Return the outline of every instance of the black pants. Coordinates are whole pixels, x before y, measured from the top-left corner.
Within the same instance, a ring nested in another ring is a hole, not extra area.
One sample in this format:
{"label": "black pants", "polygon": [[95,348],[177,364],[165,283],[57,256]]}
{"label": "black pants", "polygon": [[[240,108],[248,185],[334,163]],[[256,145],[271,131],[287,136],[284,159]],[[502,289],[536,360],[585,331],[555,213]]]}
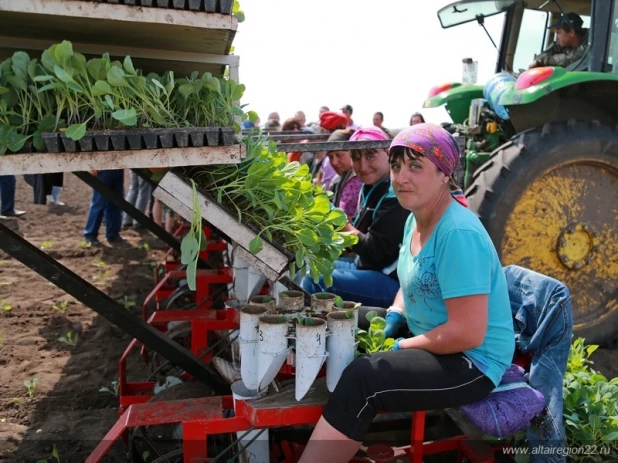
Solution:
{"label": "black pants", "polygon": [[492,381],[483,374],[461,353],[446,355],[436,355],[423,350],[413,349],[404,349],[399,351],[384,352],[360,357],[351,363],[344,371],[324,410],[323,415],[327,422],[350,439],[362,441],[375,415],[381,410],[393,412],[406,412],[450,408],[477,401],[487,396],[495,387]]}

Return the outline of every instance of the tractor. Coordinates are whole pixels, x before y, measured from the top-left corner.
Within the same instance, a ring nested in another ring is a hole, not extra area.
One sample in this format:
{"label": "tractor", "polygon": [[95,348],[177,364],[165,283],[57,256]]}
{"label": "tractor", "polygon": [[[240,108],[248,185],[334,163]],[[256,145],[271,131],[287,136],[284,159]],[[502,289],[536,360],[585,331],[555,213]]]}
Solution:
{"label": "tractor", "polygon": [[[446,83],[433,87],[424,105],[425,109],[444,105],[452,121],[442,125],[458,138],[463,155],[456,178],[465,189],[469,204],[487,229],[504,265],[517,264],[563,281],[570,289],[573,302],[574,332],[590,343],[607,345],[616,342],[618,334],[618,0],[462,0],[439,9],[438,16],[443,29],[477,21],[494,42],[484,24],[487,17],[503,15],[503,23],[495,75],[485,85]],[[568,12],[578,13],[589,29],[585,41],[585,54],[565,67],[527,67],[554,39],[553,24]]]}

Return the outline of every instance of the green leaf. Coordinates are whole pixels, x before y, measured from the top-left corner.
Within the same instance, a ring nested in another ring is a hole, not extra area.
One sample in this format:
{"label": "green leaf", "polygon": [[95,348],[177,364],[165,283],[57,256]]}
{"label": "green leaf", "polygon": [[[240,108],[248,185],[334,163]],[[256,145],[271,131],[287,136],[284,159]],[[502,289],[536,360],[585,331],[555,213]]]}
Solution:
{"label": "green leaf", "polygon": [[305,256],[304,248],[298,248],[295,254],[296,264],[298,267],[302,267],[304,264],[304,254]]}
{"label": "green leaf", "polygon": [[123,63],[124,70],[129,74],[133,75],[137,75],[136,71],[134,67],[131,59],[130,56],[126,56]]}
{"label": "green leaf", "polygon": [[386,327],[386,322],[384,318],[378,316],[374,316],[370,323],[370,330],[375,332],[379,330],[384,330]]}
{"label": "green leaf", "polygon": [[318,241],[318,237],[316,233],[312,230],[308,229],[298,230],[298,238],[304,246],[312,246],[316,245]]}
{"label": "green leaf", "polygon": [[387,351],[392,350],[395,344],[395,340],[392,338],[386,338],[382,346],[383,351]]}
{"label": "green leaf", "polygon": [[74,141],[78,141],[84,137],[86,132],[86,128],[88,121],[81,124],[73,124],[67,128],[66,132],[66,136]]}
{"label": "green leaf", "polygon": [[339,297],[338,294],[335,298],[334,305],[338,308],[343,308],[344,304],[344,302],[340,295]]}
{"label": "green leaf", "polygon": [[73,81],[73,77],[65,70],[61,68],[57,65],[55,65],[54,68],[54,73],[58,79],[65,83],[68,83]]}
{"label": "green leaf", "polygon": [[112,110],[116,109],[115,108],[114,104],[110,95],[105,95],[104,99],[108,107]]}
{"label": "green leaf", "polygon": [[250,122],[254,123],[257,122],[259,116],[258,115],[255,111],[249,111],[248,113],[248,117],[250,121]]}
{"label": "green leaf", "polygon": [[196,278],[197,264],[197,260],[193,260],[189,264],[188,263],[186,277],[187,275],[187,283],[190,290],[195,291],[196,289]]}
{"label": "green leaf", "polygon": [[107,82],[113,87],[127,87],[129,86],[128,82],[125,77],[125,74],[121,68],[113,66],[107,71]]}
{"label": "green leaf", "polygon": [[332,275],[329,273],[325,273],[327,274],[323,274],[323,280],[326,287],[327,288],[328,288],[332,287],[334,283]]}
{"label": "green leaf", "polygon": [[186,101],[189,97],[193,92],[193,86],[190,84],[183,84],[178,87],[178,90],[182,97],[183,97]]}
{"label": "green leaf", "polygon": [[27,86],[26,81],[16,76],[8,76],[7,79],[8,83],[12,85],[14,88],[20,90],[25,91],[27,90]]}
{"label": "green leaf", "polygon": [[92,94],[95,96],[100,96],[110,94],[113,92],[111,86],[106,82],[102,80],[98,80],[92,88]]}
{"label": "green leaf", "polygon": [[55,444],[53,445],[52,456],[58,460],[59,460],[59,454],[56,446]]}
{"label": "green leaf", "polygon": [[35,76],[33,79],[33,81],[38,82],[45,82],[51,80],[55,79],[54,78],[53,76],[49,75],[45,74],[47,75],[43,75]]}
{"label": "green leaf", "polygon": [[245,21],[245,15],[243,11],[242,10],[238,10],[234,15],[237,19],[238,23],[241,23]]}
{"label": "green leaf", "polygon": [[250,241],[249,246],[249,251],[253,254],[255,255],[259,253],[263,248],[263,242],[262,238],[258,235]]}
{"label": "green leaf", "polygon": [[107,76],[107,62],[104,60],[99,58],[97,59],[89,59],[86,65],[87,71],[91,78],[97,81],[101,80],[105,80]]}
{"label": "green leaf", "polygon": [[181,264],[187,265],[194,260],[195,260],[199,252],[198,243],[194,233],[190,232],[183,237],[183,239],[181,242]]}
{"label": "green leaf", "polygon": [[377,313],[377,311],[370,311],[365,314],[366,318],[371,324],[372,319],[378,316]]}
{"label": "green leaf", "polygon": [[137,123],[137,117],[135,108],[132,108],[128,110],[119,110],[112,113],[112,117],[120,122],[126,126],[135,126]]}

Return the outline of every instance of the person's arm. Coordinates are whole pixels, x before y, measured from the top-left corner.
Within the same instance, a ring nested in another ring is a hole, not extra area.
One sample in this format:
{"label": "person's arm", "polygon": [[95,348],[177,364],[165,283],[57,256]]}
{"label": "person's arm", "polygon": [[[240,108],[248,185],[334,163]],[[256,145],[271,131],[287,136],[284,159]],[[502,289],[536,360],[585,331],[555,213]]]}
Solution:
{"label": "person's arm", "polygon": [[488,294],[482,294],[449,299],[445,300],[448,316],[447,322],[424,334],[399,341],[400,348],[421,349],[436,354],[451,354],[475,348],[482,344],[486,335],[488,319]]}
{"label": "person's arm", "polygon": [[392,304],[387,310],[387,313],[385,317],[386,325],[385,330],[385,338],[394,337],[399,330],[401,328],[406,324],[405,313],[405,305],[402,291],[400,287]]}

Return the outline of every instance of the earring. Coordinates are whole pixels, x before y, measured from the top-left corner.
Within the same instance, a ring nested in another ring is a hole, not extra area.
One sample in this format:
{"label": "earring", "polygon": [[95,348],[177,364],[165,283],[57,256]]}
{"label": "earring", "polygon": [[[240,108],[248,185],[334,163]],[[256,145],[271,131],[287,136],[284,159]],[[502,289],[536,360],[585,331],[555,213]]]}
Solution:
{"label": "earring", "polygon": [[445,178],[443,181],[444,185],[445,184],[448,182],[448,178]]}

